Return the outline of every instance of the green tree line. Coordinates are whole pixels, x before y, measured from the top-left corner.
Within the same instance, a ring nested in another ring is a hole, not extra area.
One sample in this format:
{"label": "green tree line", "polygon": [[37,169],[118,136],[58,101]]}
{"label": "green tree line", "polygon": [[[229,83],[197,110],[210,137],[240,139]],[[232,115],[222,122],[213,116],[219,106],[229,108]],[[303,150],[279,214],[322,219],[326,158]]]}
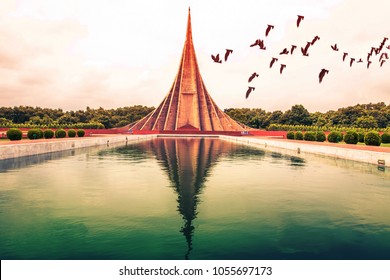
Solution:
{"label": "green tree line", "polygon": [[266,129],[272,124],[289,125],[298,125],[324,127],[345,127],[374,128],[386,128],[390,126],[390,105],[386,105],[383,101],[378,103],[359,104],[328,111],[324,113],[318,112],[311,113],[302,105],[295,105],[285,112],[279,111],[268,112],[262,109],[236,108],[225,109],[224,111],[235,120],[253,128]]}
{"label": "green tree line", "polygon": [[[324,113],[318,112],[311,113],[302,105],[295,105],[284,112],[278,110],[271,112],[258,108],[251,109],[247,108],[232,108],[224,110],[227,114],[237,121],[253,128],[266,129],[272,124],[289,125],[299,125],[323,127],[348,127],[371,128],[385,128],[390,126],[390,105],[386,105],[383,101],[378,103],[360,104],[355,105],[328,111]],[[118,109],[105,109],[101,108],[93,109],[88,107],[84,110],[70,111],[65,111],[61,109],[52,109],[28,106],[0,107],[0,126],[6,124],[27,124],[31,126],[50,126],[73,125],[81,123],[92,123],[103,124],[105,128],[110,128],[121,127],[138,120],[145,116],[155,108],[139,105],[134,106],[117,108]]]}
{"label": "green tree line", "polygon": [[41,126],[54,127],[79,124],[81,123],[85,124],[86,123],[103,124],[105,128],[121,127],[138,120],[145,116],[155,108],[138,105],[128,107],[123,107],[115,109],[102,109],[104,108],[93,109],[88,107],[84,110],[70,111],[65,111],[61,109],[54,109],[26,106],[4,107],[0,107],[0,126],[6,124],[25,124],[31,126]]}

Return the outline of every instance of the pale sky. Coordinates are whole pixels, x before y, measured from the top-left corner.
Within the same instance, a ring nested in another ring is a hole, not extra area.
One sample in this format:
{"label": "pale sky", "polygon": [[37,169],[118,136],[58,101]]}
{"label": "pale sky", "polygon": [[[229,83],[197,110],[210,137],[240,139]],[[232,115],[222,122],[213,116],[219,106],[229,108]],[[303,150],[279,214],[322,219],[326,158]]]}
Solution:
{"label": "pale sky", "polygon": [[[236,1],[196,0],[90,0],[0,0],[0,106],[13,106],[26,105],[72,110],[103,107],[107,109],[135,105],[158,106],[170,88],[177,72],[184,43],[188,9],[191,5],[193,39],[200,70],[208,91],[221,109],[246,107],[285,111],[295,104],[303,104],[310,112],[330,110],[360,103],[381,102],[390,103],[390,59],[379,67],[379,56],[374,56],[369,70],[366,62],[349,66],[349,57],[366,60],[371,47],[379,47],[384,37],[390,37],[390,0],[240,0]],[[220,53],[223,57],[226,47],[235,50],[226,63],[215,64],[209,55]],[[299,49],[317,35],[321,38],[309,51],[309,57],[303,57]],[[266,51],[248,47],[257,39],[265,39]],[[293,55],[278,55],[285,47],[290,48],[292,43],[298,46]],[[329,70],[322,83],[318,83],[318,74],[323,67]],[[248,85],[255,86],[255,91],[245,100],[245,95]],[[297,14],[305,16],[300,27],[296,27]],[[255,71],[260,76],[248,84],[248,77]],[[266,24],[271,24],[276,27],[265,37]],[[269,65],[272,56],[280,58],[271,70]],[[340,52],[333,51],[329,46],[337,42]],[[280,62],[287,65],[282,75],[279,74]],[[345,62],[341,61],[343,51],[350,53]],[[390,54],[389,39],[383,51]]]}

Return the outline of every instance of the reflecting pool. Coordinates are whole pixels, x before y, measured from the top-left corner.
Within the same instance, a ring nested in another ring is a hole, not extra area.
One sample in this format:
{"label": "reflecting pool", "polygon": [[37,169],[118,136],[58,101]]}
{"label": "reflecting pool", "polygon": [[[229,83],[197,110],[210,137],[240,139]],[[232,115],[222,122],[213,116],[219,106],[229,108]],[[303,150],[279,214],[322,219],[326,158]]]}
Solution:
{"label": "reflecting pool", "polygon": [[390,259],[390,172],[371,165],[317,156],[287,154],[210,138],[158,138],[117,147],[81,150],[17,159],[0,161],[0,259],[271,259]]}

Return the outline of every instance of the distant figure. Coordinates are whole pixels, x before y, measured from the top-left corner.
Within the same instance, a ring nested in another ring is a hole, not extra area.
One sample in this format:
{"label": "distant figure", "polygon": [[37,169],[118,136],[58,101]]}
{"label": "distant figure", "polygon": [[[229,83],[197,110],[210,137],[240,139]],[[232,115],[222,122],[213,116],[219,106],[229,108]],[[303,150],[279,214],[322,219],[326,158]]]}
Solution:
{"label": "distant figure", "polygon": [[387,60],[382,60],[380,64],[380,67],[384,66],[383,65],[386,61]]}
{"label": "distant figure", "polygon": [[271,30],[272,29],[275,27],[272,25],[268,25],[267,29],[266,30],[265,36],[267,37],[269,33]]}
{"label": "distant figure", "polygon": [[304,16],[298,15],[297,22],[297,28],[299,28],[301,22],[304,18]]}
{"label": "distant figure", "polygon": [[281,64],[280,70],[280,74],[282,74],[283,70],[287,67],[286,66],[285,64]]}
{"label": "distant figure", "polygon": [[326,69],[322,69],[320,73],[319,74],[319,83],[321,83],[326,73],[327,75],[329,73],[329,70]]}
{"label": "distant figure", "polygon": [[255,71],[249,78],[248,80],[249,84],[254,78],[259,76],[259,73],[258,75]]}
{"label": "distant figure", "polygon": [[255,90],[255,87],[251,87],[249,86],[247,91],[246,94],[246,100],[248,98],[251,92]]}
{"label": "distant figure", "polygon": [[218,63],[222,63],[222,60],[220,60],[219,55],[218,53],[216,56],[212,55],[211,56],[214,62]]}
{"label": "distant figure", "polygon": [[278,58],[272,58],[272,59],[270,63],[270,67],[271,69],[273,65],[277,60],[278,62]]}
{"label": "distant figure", "polygon": [[226,49],[225,57],[223,58],[225,58],[225,62],[226,62],[230,54],[233,53],[233,50],[229,49]]}
{"label": "distant figure", "polygon": [[337,48],[337,44],[333,45],[331,45],[331,48],[335,51],[339,51],[338,46]]}

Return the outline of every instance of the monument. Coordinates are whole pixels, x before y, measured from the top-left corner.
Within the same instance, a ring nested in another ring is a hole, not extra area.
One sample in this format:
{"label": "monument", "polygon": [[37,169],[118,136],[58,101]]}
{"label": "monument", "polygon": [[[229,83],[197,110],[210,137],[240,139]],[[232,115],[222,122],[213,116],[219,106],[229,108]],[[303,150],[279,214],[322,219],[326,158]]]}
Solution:
{"label": "monument", "polygon": [[219,108],[209,94],[202,79],[197,61],[192,36],[191,17],[189,8],[186,37],[178,71],[171,88],[164,99],[156,109],[140,120],[127,126],[134,134],[138,131],[182,132],[186,131],[195,132],[237,132],[247,130],[244,125],[238,123],[232,119]]}

